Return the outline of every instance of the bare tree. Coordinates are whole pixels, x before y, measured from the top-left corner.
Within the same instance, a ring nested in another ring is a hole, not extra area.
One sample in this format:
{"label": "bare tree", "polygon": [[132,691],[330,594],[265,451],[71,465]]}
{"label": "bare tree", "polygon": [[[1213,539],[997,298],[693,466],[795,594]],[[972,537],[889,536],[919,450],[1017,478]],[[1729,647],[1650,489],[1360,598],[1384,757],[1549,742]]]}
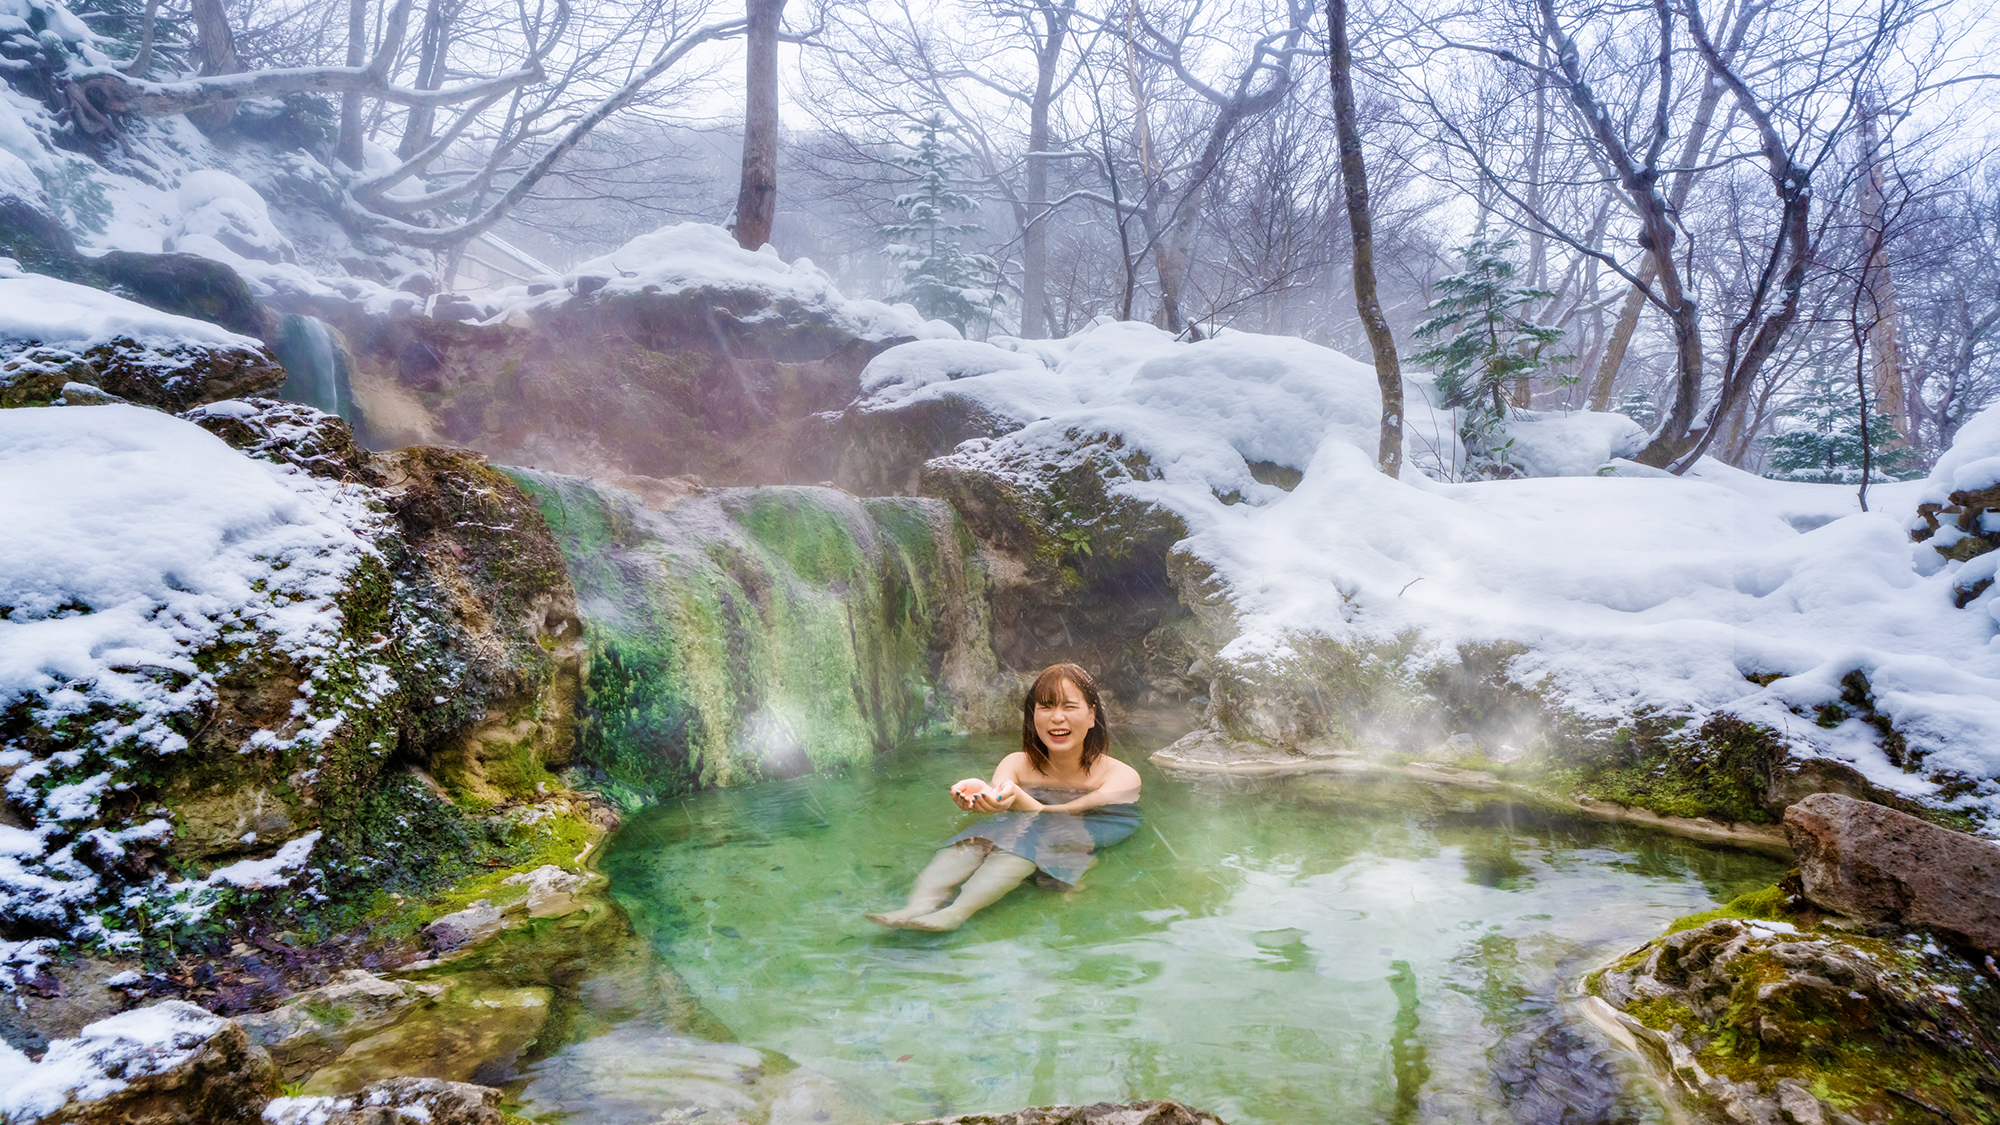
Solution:
{"label": "bare tree", "polygon": [[1366,169],[1358,126],[1352,82],[1352,56],[1348,38],[1347,0],[1328,0],[1329,64],[1335,126],[1338,136],[1341,178],[1352,237],[1353,286],[1358,313],[1370,341],[1381,400],[1377,465],[1392,480],[1400,475],[1402,455],[1404,407],[1399,360],[1392,333],[1379,303],[1374,267],[1374,244]]}
{"label": "bare tree", "polygon": [[[114,139],[123,116],[172,117],[247,98],[327,92],[343,99],[337,156],[348,171],[337,217],[351,227],[415,247],[448,251],[493,226],[537,187],[563,157],[606,120],[657,98],[664,77],[690,68],[690,56],[704,45],[743,34],[741,18],[701,24],[701,0],[656,7],[605,9],[580,19],[567,0],[513,0],[504,33],[490,35],[461,70],[435,65],[426,89],[419,49],[416,61],[404,50],[415,0],[395,0],[371,30],[368,0],[352,0],[345,49],[348,64],[272,68],[164,82],[147,81],[110,67],[72,66],[64,92],[71,119],[85,135]],[[448,119],[430,138],[385,168],[363,170],[369,104],[378,110],[392,106],[448,112]],[[414,82],[404,72],[413,60],[419,69]]]}

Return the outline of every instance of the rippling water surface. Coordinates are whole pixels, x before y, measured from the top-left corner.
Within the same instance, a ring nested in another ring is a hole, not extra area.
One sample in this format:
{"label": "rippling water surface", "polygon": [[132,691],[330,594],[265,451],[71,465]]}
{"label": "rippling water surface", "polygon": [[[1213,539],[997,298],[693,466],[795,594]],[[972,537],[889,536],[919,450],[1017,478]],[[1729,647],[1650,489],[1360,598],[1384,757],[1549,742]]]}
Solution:
{"label": "rippling water surface", "polygon": [[742,1044],[775,1051],[836,1081],[865,1115],[885,1122],[1049,1103],[1172,1097],[1209,1109],[1234,1125],[1426,1121],[1661,1121],[1644,1083],[1559,998],[1584,971],[1658,933],[1668,921],[1775,880],[1775,861],[1398,780],[1313,776],[1255,781],[1166,777],[1143,760],[1157,744],[1135,739],[1116,750],[1145,774],[1145,827],[1103,856],[1074,894],[1026,885],[952,935],[883,931],[860,916],[901,903],[910,878],[942,841],[974,818],[949,804],[945,787],[962,776],[985,776],[1008,747],[996,739],[906,747],[866,770],[703,794],[634,816],[611,842],[602,864],[639,928]]}

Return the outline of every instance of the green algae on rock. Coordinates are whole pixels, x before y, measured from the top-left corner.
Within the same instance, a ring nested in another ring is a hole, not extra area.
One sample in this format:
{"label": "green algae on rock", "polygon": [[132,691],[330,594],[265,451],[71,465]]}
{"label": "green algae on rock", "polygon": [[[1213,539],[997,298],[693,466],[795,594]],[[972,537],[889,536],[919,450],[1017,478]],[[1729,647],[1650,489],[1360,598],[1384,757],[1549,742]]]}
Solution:
{"label": "green algae on rock", "polygon": [[[1879,937],[1816,924],[1767,893],[1744,897],[1622,958],[1590,979],[1587,1013],[1646,1057],[1683,1098],[1703,1112],[1742,1121],[1924,1123],[1942,1121],[1995,1122],[2000,1096],[2000,992],[1989,969],[1916,933]],[[1787,913],[1795,921],[1758,919],[1773,913]]]}
{"label": "green algae on rock", "polygon": [[912,735],[981,725],[995,713],[998,670],[991,648],[986,573],[971,538],[947,505],[930,499],[856,498],[832,488],[791,487],[702,491],[651,509],[639,495],[584,479],[514,468],[508,472],[538,501],[576,580],[592,656],[581,702],[580,757],[601,772],[604,787],[629,802],[699,787],[855,764]]}

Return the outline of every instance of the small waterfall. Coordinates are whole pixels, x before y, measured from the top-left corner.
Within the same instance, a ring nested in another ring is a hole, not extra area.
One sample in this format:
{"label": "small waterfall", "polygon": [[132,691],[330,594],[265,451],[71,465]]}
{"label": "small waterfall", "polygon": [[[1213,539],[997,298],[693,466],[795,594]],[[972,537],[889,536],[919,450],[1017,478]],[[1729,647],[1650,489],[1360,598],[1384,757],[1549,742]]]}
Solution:
{"label": "small waterfall", "polygon": [[287,378],[278,393],[282,399],[312,406],[358,426],[359,416],[350,388],[346,353],[328,326],[317,318],[299,315],[287,315],[272,350],[287,373]]}
{"label": "small waterfall", "polygon": [[538,503],[564,551],[591,641],[591,664],[581,704],[580,752],[634,803],[694,788],[843,767],[916,736],[995,722],[999,670],[993,652],[987,576],[970,535],[946,502],[921,498],[856,498],[835,489],[804,486],[704,490],[656,511],[631,493],[583,478],[533,470],[507,470]]}

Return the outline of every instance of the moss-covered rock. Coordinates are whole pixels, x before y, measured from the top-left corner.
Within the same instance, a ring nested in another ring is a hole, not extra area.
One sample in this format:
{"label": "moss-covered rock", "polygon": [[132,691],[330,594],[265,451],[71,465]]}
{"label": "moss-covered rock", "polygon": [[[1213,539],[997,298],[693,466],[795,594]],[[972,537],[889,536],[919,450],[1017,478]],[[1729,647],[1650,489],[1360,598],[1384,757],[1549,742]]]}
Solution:
{"label": "moss-covered rock", "polygon": [[[1785,907],[1789,897],[1775,890],[1754,901],[1737,900],[1721,917],[1697,918],[1593,976],[1589,990],[1605,1005],[1595,1010],[1611,1029],[1647,1055],[1682,1097],[1705,1114],[1733,1121],[1810,1122],[1992,1122],[2000,1119],[2000,989],[1984,968],[1920,935],[1871,935],[1835,929]],[[1774,913],[1787,914],[1791,920],[1753,920]]]}

